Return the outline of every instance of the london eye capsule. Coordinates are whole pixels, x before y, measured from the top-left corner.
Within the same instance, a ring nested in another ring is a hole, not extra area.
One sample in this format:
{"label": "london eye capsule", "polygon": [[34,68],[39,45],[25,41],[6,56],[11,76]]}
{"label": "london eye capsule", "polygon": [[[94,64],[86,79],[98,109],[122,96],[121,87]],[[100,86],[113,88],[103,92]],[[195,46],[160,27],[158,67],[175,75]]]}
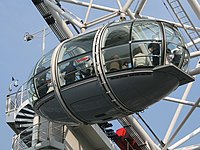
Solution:
{"label": "london eye capsule", "polygon": [[175,26],[166,22],[151,20],[135,20],[126,22],[110,23],[97,30],[85,33],[64,41],[38,61],[29,79],[28,84],[30,96],[30,100],[36,112],[40,115],[52,121],[64,123],[69,125],[88,124],[99,123],[111,120],[144,110],[149,106],[155,103],[172,92],[179,86],[187,83],[193,81],[193,78],[187,74],[189,58],[189,53],[180,34]]}

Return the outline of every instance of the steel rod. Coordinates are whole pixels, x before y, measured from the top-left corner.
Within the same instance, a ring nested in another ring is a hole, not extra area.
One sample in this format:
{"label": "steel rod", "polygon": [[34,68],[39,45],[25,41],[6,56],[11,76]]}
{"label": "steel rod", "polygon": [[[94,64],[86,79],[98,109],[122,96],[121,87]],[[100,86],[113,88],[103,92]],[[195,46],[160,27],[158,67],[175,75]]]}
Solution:
{"label": "steel rod", "polygon": [[60,7],[54,4],[48,0],[44,0],[45,4],[49,7],[56,11],[61,15],[67,19],[72,23],[79,27],[79,28],[83,28],[84,27],[83,24],[78,21],[71,16],[72,15],[68,13],[63,11]]}
{"label": "steel rod", "polygon": [[[183,101],[179,99],[168,97],[166,97],[162,100],[173,102],[182,104],[190,106],[194,106],[195,104],[195,103],[188,101]],[[200,103],[199,105],[196,107],[200,107]]]}
{"label": "steel rod", "polygon": [[[170,136],[172,132],[172,130],[173,130],[177,120],[180,114],[183,107],[183,104],[179,104],[178,108],[177,109],[171,122],[166,134],[164,140],[163,139],[164,143],[167,143]],[[186,89],[182,97],[182,101],[186,101],[188,95],[192,87],[194,82],[192,82],[188,84]],[[198,62],[196,66],[197,67],[199,67],[200,64]],[[196,77],[195,75],[194,78]]]}
{"label": "steel rod", "polygon": [[[94,4],[92,4],[91,7],[96,9],[110,12],[119,11],[116,9],[112,8],[98,5]],[[90,4],[86,2],[83,2],[75,0],[61,0],[61,1],[74,4],[77,5],[84,6],[88,7]]]}
{"label": "steel rod", "polygon": [[195,102],[195,106],[192,107],[186,116],[178,127],[175,131],[171,138],[170,138],[163,149],[164,150],[166,150],[168,146],[176,136],[183,126],[188,119],[196,108],[200,102],[200,98]]}
{"label": "steel rod", "polygon": [[198,128],[191,133],[186,136],[171,146],[170,145],[169,149],[174,149],[179,146],[193,137],[200,133],[200,127]]}
{"label": "steel rod", "polygon": [[198,0],[188,0],[188,2],[196,14],[200,21],[200,6]]}
{"label": "steel rod", "polygon": [[85,24],[87,29],[89,27],[90,27],[102,22],[110,19],[115,17],[119,15],[118,12],[114,12],[114,13],[103,16],[92,21]]}
{"label": "steel rod", "polygon": [[147,0],[142,0],[140,3],[139,7],[138,8],[135,13],[135,15],[140,16],[140,15],[144,8],[147,2]]}
{"label": "steel rod", "polygon": [[91,8],[92,4],[93,4],[93,0],[90,0],[90,4],[89,4],[88,8],[85,19],[84,23],[86,23],[88,19]]}

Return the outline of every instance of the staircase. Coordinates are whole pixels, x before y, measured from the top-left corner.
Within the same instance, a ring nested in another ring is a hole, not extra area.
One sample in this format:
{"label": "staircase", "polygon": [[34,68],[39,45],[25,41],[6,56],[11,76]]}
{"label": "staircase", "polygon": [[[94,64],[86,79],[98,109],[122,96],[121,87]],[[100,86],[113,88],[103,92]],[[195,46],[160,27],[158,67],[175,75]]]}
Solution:
{"label": "staircase", "polygon": [[[175,15],[182,26],[189,38],[193,44],[196,50],[198,51],[200,50],[200,46],[197,46],[199,45],[195,43],[195,39],[196,39],[200,38],[200,34],[196,29],[194,25],[187,14],[180,2],[180,0],[167,0],[168,3],[172,10],[174,14]],[[191,30],[186,29],[185,25],[188,25],[193,28],[192,30],[190,29]]]}
{"label": "staircase", "polygon": [[[33,120],[35,113],[32,108],[32,107],[29,103],[28,99],[27,90],[22,87],[26,86],[24,85],[15,93],[11,94],[7,96],[7,103],[6,118],[7,124],[12,128],[14,132],[18,135],[20,134],[20,138],[22,139],[23,143],[23,145],[26,145],[30,147],[31,142],[30,142],[32,139],[32,130],[27,130],[26,129],[33,125]],[[29,136],[26,140],[23,140],[24,137],[26,137]],[[25,130],[27,131],[25,132],[24,132]]]}

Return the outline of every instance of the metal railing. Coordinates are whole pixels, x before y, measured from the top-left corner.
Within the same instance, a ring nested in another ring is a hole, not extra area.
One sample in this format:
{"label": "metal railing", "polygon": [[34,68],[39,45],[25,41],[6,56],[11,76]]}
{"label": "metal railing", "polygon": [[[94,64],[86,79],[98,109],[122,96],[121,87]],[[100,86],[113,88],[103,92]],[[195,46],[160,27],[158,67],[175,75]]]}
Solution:
{"label": "metal railing", "polygon": [[[19,134],[18,135],[14,135],[13,140],[12,149],[15,150],[22,150],[27,149],[31,147],[36,147],[38,143],[41,143],[45,141],[50,141],[55,140],[55,141],[63,144],[64,142],[64,137],[65,133],[63,125],[62,125],[47,121],[45,121],[40,123],[39,123],[28,128],[23,131]],[[42,145],[39,144],[40,148]]]}
{"label": "metal railing", "polygon": [[8,95],[7,94],[6,103],[6,113],[12,112],[13,111],[19,108],[24,101],[28,100],[28,91],[26,87],[27,82],[25,82],[17,91],[17,92],[12,93]]}

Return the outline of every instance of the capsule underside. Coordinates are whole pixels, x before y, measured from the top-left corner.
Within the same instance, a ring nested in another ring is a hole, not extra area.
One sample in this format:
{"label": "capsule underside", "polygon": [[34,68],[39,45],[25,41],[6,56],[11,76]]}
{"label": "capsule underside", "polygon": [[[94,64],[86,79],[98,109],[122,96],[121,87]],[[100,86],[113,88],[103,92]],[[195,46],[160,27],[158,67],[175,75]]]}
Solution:
{"label": "capsule underside", "polygon": [[145,20],[137,20],[121,23],[114,23],[106,25],[97,31],[93,31],[63,42],[50,52],[38,62],[29,80],[28,85],[30,92],[30,99],[36,112],[52,121],[56,121],[70,125],[99,123],[128,115],[145,109],[149,106],[155,103],[176,89],[180,85],[187,83],[194,79],[187,74],[187,65],[189,61],[189,54],[185,46],[185,44],[176,28],[167,23],[157,21]]}

